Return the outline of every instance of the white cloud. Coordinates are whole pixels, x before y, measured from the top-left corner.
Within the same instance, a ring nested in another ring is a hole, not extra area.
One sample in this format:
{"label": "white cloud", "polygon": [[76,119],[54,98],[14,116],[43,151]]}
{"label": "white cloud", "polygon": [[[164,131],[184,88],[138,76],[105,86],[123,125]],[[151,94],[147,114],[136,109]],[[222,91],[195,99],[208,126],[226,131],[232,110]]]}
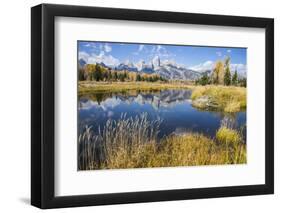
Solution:
{"label": "white cloud", "polygon": [[99,50],[102,51],[107,52],[107,53],[112,51],[112,47],[108,44],[107,43],[103,44],[100,44],[99,46]]}
{"label": "white cloud", "polygon": [[156,57],[154,56],[159,56],[161,58],[166,58],[175,56],[175,55],[168,52],[166,48],[161,45],[142,45],[142,44],[138,46],[138,50],[132,53],[134,55],[138,55],[142,52],[146,54],[152,58]]}
{"label": "white cloud", "polygon": [[229,53],[231,53],[231,50],[229,49],[226,51]]}
{"label": "white cloud", "polygon": [[91,64],[100,63],[102,62],[109,66],[117,66],[119,64],[119,60],[115,58],[111,55],[107,55],[103,52],[105,51],[101,51],[99,55],[92,53],[94,54],[89,54],[85,52],[79,52],[78,56],[80,60],[81,58],[87,62],[85,63]]}
{"label": "white cloud", "polygon": [[82,45],[85,47],[96,48],[96,47],[95,43],[89,42],[85,43]]}
{"label": "white cloud", "polygon": [[230,64],[231,73],[232,71],[233,73],[236,69],[238,73],[239,74],[243,76],[246,76],[247,70],[247,66],[244,64]]}
{"label": "white cloud", "polygon": [[222,55],[222,52],[218,51],[217,53],[216,51],[216,55],[219,57],[223,56]]}
{"label": "white cloud", "polygon": [[144,45],[139,45],[138,52],[140,52],[144,49]]}
{"label": "white cloud", "polygon": [[105,55],[105,52],[104,51],[100,51],[99,56],[101,57]]}
{"label": "white cloud", "polygon": [[[207,70],[213,70],[215,66],[215,62],[209,60],[207,61],[194,66],[188,68],[199,72],[203,72]],[[247,70],[247,66],[245,64],[241,64],[241,63],[239,64],[230,64],[230,69],[232,73],[236,70],[237,70],[238,74],[244,76],[246,76]]]}
{"label": "white cloud", "polygon": [[164,48],[160,45],[157,45],[157,51],[159,51]]}
{"label": "white cloud", "polygon": [[139,55],[139,53],[145,50],[145,45],[139,45],[138,48],[139,49],[131,54],[135,55]]}
{"label": "white cloud", "polygon": [[90,56],[89,54],[83,51],[80,51],[78,54],[79,61],[81,59],[82,59],[87,62],[87,61]]}
{"label": "white cloud", "polygon": [[175,60],[171,59],[165,59],[167,60],[163,60],[162,63],[168,65],[168,64],[176,66],[180,65],[178,64],[177,64]]}
{"label": "white cloud", "polygon": [[106,44],[105,43],[104,48],[105,52],[111,52],[112,51],[112,47],[110,45]]}
{"label": "white cloud", "polygon": [[197,65],[189,67],[191,69],[199,72],[208,70],[212,70],[214,67],[214,62],[209,60],[203,63],[201,63]]}
{"label": "white cloud", "polygon": [[95,55],[97,56],[91,57],[89,59],[89,63],[100,63],[102,62],[109,66],[115,66],[119,64],[119,60],[115,58],[111,55],[107,55],[101,54],[99,55]]}
{"label": "white cloud", "polygon": [[175,54],[173,54],[166,49],[166,48],[161,45],[156,45],[155,47],[154,45],[150,51],[150,57],[154,58],[156,56],[160,57],[160,59],[165,58],[170,58],[175,57]]}

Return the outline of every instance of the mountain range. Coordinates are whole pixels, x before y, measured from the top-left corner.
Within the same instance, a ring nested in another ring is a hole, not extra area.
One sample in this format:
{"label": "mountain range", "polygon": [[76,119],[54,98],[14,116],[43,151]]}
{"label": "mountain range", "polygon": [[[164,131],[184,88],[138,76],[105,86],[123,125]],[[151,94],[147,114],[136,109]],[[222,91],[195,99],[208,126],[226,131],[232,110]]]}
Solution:
{"label": "mountain range", "polygon": [[[170,80],[195,80],[199,78],[206,72],[208,76],[209,75],[213,72],[210,70],[204,70],[196,71],[178,64],[176,62],[167,60],[161,61],[159,56],[156,56],[154,59],[147,63],[145,61],[141,61],[137,63],[133,63],[129,61],[123,62],[119,64],[116,66],[112,66],[106,65],[104,62],[96,63],[106,68],[110,68],[117,71],[126,70],[132,72],[136,72],[152,74],[159,74],[160,76]],[[79,68],[83,68],[87,63],[84,59],[81,58],[78,63]]]}

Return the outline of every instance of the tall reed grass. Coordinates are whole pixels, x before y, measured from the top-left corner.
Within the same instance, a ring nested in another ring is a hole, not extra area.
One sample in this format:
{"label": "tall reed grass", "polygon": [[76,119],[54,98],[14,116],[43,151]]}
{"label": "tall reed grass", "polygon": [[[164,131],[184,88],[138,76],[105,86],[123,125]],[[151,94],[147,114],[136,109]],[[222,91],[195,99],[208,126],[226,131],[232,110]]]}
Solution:
{"label": "tall reed grass", "polygon": [[114,120],[108,120],[102,131],[95,135],[91,129],[91,127],[86,127],[83,133],[79,137],[79,149],[80,153],[79,158],[79,169],[105,168],[125,168],[136,167],[138,163],[141,168],[140,159],[145,151],[148,151],[148,148],[153,148],[157,143],[157,136],[159,132],[159,128],[162,120],[158,118],[153,121],[149,121],[147,114],[144,113],[139,116],[127,118],[125,114],[121,115],[120,119],[116,121]]}
{"label": "tall reed grass", "polygon": [[[98,134],[94,134],[91,127],[86,127],[79,137],[78,170],[105,169],[136,168],[159,167],[188,166],[208,165],[235,164],[246,163],[246,147],[239,134],[236,130],[223,126],[219,129],[215,138],[210,138],[198,133],[187,133],[183,135],[171,135],[159,140],[158,135],[161,123],[160,118],[153,121],[149,120],[147,114],[142,114],[133,118],[127,118],[125,114],[118,121],[108,120],[104,128]],[[235,139],[237,133],[239,136]]]}

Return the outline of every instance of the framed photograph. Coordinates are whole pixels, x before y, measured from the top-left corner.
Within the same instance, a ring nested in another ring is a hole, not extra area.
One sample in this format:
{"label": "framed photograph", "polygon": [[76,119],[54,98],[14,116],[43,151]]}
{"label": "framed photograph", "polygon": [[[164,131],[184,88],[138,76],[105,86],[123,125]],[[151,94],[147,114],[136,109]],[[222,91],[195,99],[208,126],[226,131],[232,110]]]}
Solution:
{"label": "framed photograph", "polygon": [[31,36],[32,44],[31,83],[32,108],[31,173],[31,204],[40,208],[51,208],[98,205],[145,202],[267,194],[274,193],[274,20],[269,18],[261,18],[122,9],[42,4],[31,8]]}

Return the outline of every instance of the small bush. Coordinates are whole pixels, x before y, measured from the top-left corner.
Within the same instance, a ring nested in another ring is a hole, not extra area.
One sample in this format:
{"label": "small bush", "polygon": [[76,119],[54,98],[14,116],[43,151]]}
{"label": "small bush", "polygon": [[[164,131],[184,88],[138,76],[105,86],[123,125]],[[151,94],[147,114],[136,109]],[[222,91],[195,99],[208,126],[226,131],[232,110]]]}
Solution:
{"label": "small bush", "polygon": [[238,131],[223,126],[217,131],[216,136],[216,138],[219,142],[227,144],[237,144],[241,142],[242,140],[240,135]]}

